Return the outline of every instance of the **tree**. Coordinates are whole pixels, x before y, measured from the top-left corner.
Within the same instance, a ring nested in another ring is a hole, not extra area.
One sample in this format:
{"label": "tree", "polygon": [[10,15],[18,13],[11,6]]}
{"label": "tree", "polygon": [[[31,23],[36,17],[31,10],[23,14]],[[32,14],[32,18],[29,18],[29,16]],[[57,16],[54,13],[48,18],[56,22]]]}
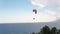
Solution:
{"label": "tree", "polygon": [[60,34],[60,28],[57,33],[58,34]]}
{"label": "tree", "polygon": [[56,27],[53,27],[51,30],[51,34],[57,34],[57,30]]}
{"label": "tree", "polygon": [[43,34],[50,34],[50,28],[49,27],[45,25],[41,30],[40,33]]}
{"label": "tree", "polygon": [[46,25],[39,31],[41,32],[36,33],[32,32],[32,34],[60,34],[60,28],[58,31],[56,27],[54,27],[51,29]]}
{"label": "tree", "polygon": [[40,34],[40,32],[36,33],[39,34]]}

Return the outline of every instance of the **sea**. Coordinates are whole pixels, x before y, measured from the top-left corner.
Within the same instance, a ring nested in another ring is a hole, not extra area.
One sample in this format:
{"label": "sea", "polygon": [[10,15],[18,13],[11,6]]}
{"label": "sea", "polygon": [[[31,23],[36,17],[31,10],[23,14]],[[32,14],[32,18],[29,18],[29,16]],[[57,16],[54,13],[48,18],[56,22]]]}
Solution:
{"label": "sea", "polygon": [[29,34],[33,32],[35,32],[35,33],[40,31],[42,27],[44,27],[46,25],[50,27],[50,28],[53,27],[57,27],[59,30],[60,26],[60,23],[2,23],[4,24],[0,24],[0,34]]}

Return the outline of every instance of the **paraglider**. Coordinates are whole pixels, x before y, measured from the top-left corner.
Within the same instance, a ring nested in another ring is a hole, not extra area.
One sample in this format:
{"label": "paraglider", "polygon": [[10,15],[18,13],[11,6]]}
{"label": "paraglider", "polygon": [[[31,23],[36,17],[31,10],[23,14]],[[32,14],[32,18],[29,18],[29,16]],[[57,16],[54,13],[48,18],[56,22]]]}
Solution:
{"label": "paraglider", "polygon": [[[33,9],[34,15],[38,14],[37,13],[37,10],[35,9]],[[32,19],[35,20],[35,17]]]}

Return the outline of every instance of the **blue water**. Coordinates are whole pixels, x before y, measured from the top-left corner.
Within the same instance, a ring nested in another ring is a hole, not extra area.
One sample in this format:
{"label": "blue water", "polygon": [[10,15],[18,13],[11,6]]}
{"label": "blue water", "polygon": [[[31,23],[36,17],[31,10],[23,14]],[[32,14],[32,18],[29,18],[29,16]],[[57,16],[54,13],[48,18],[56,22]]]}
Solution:
{"label": "blue water", "polygon": [[32,32],[39,32],[41,28],[45,25],[48,25],[50,27],[57,26],[55,27],[60,28],[60,24],[58,23],[14,23],[12,24],[0,24],[0,34],[30,34]]}

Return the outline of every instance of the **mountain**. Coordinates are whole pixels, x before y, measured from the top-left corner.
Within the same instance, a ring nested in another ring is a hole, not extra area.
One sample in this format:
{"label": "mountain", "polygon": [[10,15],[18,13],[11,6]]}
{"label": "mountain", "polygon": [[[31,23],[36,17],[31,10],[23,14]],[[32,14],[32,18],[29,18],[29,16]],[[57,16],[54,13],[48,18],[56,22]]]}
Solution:
{"label": "mountain", "polygon": [[58,19],[55,21],[53,22],[59,23],[60,21],[60,19]]}

